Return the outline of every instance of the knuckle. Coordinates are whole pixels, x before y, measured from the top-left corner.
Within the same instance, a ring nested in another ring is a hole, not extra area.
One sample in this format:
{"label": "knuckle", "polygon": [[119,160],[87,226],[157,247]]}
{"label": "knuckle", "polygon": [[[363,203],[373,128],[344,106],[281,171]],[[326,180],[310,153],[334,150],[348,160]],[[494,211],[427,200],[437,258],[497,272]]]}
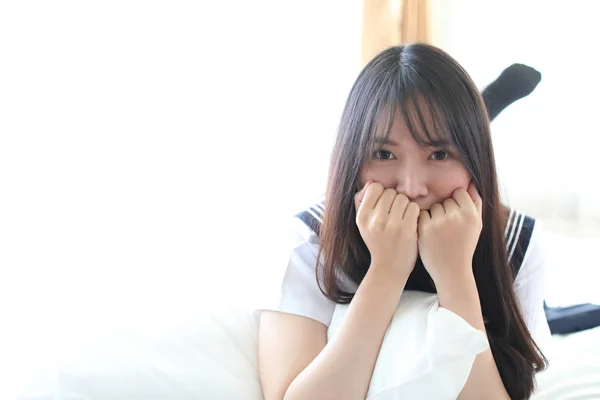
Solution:
{"label": "knuckle", "polygon": [[374,218],[371,225],[373,230],[380,232],[384,230],[387,224],[385,219],[379,216],[375,218]]}
{"label": "knuckle", "polygon": [[471,224],[476,226],[481,225],[482,225],[482,222],[477,213],[473,212],[472,212],[468,214],[466,220]]}
{"label": "knuckle", "polygon": [[415,233],[416,232],[414,228],[404,225],[400,225],[398,230],[396,232],[398,236],[404,239],[408,239],[413,237]]}
{"label": "knuckle", "polygon": [[366,222],[367,217],[365,213],[359,209],[358,213],[357,211],[356,220],[357,224],[362,225],[364,225]]}

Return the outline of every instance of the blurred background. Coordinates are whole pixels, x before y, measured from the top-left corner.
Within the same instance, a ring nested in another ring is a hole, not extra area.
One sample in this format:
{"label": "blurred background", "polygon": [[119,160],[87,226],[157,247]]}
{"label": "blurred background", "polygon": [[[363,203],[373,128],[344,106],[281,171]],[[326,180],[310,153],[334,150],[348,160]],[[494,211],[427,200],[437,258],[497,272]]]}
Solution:
{"label": "blurred background", "polygon": [[[25,370],[42,355],[52,356],[64,343],[72,343],[91,333],[100,335],[109,322],[157,325],[182,313],[199,311],[226,301],[243,301],[264,289],[265,282],[257,271],[269,265],[284,221],[324,192],[330,151],[345,99],[363,64],[386,46],[423,40],[445,49],[464,66],[482,90],[513,62],[528,64],[542,73],[542,81],[532,94],[509,107],[491,124],[503,194],[509,204],[543,221],[550,233],[572,244],[556,253],[568,270],[587,271],[584,280],[597,289],[598,263],[592,250],[600,243],[600,194],[596,151],[600,138],[597,120],[598,60],[593,49],[600,34],[593,0],[549,1],[404,0],[204,1],[125,1],[94,2],[2,2],[0,11],[0,308],[5,326],[0,333],[4,373]],[[572,287],[560,291],[577,297]]]}

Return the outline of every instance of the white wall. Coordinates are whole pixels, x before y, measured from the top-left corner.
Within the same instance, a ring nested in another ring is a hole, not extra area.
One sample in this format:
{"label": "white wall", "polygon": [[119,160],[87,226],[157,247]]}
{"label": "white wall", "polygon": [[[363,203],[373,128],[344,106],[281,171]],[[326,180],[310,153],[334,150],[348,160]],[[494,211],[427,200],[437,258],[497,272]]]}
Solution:
{"label": "white wall", "polygon": [[508,200],[513,204],[539,217],[551,219],[576,220],[589,227],[600,221],[600,193],[598,186],[600,168],[596,160],[595,149],[600,146],[600,131],[596,119],[600,80],[597,75],[599,63],[594,50],[600,31],[596,18],[596,4],[590,1],[552,2],[540,0],[517,1],[433,0],[434,43],[450,52],[468,71],[481,89],[496,78],[504,68],[515,62],[531,65],[542,73],[542,81],[533,94],[508,108],[492,123],[499,172]]}

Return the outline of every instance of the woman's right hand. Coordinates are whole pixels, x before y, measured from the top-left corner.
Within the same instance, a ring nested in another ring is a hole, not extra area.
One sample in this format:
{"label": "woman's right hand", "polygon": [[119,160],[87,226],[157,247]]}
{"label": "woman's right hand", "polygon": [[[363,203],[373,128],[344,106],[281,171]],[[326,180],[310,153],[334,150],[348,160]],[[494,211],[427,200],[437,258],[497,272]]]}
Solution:
{"label": "woman's right hand", "polygon": [[355,195],[356,221],[360,233],[369,250],[371,257],[371,266],[378,268],[388,268],[393,272],[408,276],[413,269],[417,258],[418,250],[418,237],[417,228],[420,209],[416,203],[410,202],[406,195],[397,193],[394,189],[386,189],[379,183],[370,181]]}

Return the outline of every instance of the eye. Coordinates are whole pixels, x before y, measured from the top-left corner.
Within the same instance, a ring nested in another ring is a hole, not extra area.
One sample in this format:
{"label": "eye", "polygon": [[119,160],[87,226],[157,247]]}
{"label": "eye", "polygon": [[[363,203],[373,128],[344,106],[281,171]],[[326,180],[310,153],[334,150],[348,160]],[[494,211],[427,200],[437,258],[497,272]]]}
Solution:
{"label": "eye", "polygon": [[380,150],[375,152],[375,157],[376,159],[385,160],[391,160],[395,159],[394,155],[389,151],[385,150]]}
{"label": "eye", "polygon": [[436,151],[431,155],[431,159],[435,161],[443,161],[450,157],[450,153],[446,151],[442,150],[438,150],[440,151]]}

